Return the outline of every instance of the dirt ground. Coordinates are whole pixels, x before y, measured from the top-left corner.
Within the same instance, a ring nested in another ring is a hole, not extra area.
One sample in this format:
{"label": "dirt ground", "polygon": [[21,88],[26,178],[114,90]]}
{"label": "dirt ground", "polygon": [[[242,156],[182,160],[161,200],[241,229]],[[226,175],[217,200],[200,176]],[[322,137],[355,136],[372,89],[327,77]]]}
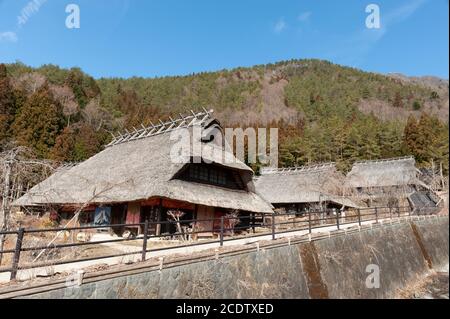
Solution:
{"label": "dirt ground", "polygon": [[432,274],[421,280],[407,287],[398,291],[397,297],[401,299],[449,299],[449,273],[436,272]]}

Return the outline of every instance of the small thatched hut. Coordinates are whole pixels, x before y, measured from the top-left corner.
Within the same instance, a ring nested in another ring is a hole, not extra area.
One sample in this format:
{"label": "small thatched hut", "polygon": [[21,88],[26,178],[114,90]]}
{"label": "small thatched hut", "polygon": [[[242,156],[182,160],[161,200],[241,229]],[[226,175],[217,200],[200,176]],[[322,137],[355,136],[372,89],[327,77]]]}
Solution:
{"label": "small thatched hut", "polygon": [[316,165],[281,169],[269,168],[263,168],[259,177],[255,178],[256,192],[280,211],[295,212],[300,214],[311,209],[315,210],[320,209],[334,208],[341,209],[347,207],[357,207],[359,206],[348,198],[343,196],[345,192],[343,188],[345,176],[336,169],[335,163],[328,163]]}
{"label": "small thatched hut", "polygon": [[408,205],[408,197],[413,193],[420,190],[427,190],[428,186],[423,183],[419,178],[420,171],[415,167],[415,161],[413,157],[403,157],[388,159],[356,162],[346,177],[346,185],[349,189],[353,189],[356,197],[365,202],[369,206],[399,205],[404,206]]}
{"label": "small thatched hut", "polygon": [[[32,188],[27,194],[17,200],[13,205],[32,207],[52,207],[57,211],[60,218],[72,218],[74,212],[82,208],[83,212],[80,217],[81,224],[109,223],[116,224],[122,223],[133,224],[141,222],[147,219],[151,221],[164,221],[168,219],[167,213],[172,210],[183,211],[183,220],[194,219],[210,219],[237,212],[243,214],[272,212],[272,206],[256,194],[252,180],[253,172],[249,167],[235,158],[232,163],[206,153],[199,156],[190,149],[190,153],[184,155],[190,159],[184,163],[173,162],[173,154],[177,141],[170,137],[173,131],[184,129],[188,131],[193,143],[196,138],[193,132],[194,128],[201,128],[200,144],[220,151],[229,156],[225,143],[216,138],[211,132],[223,133],[219,122],[210,116],[212,111],[205,111],[142,129],[116,137],[104,150],[76,166],[60,170],[46,180]],[[174,232],[174,227],[163,225],[152,230],[156,234]],[[215,226],[212,221],[189,226],[210,230]]]}

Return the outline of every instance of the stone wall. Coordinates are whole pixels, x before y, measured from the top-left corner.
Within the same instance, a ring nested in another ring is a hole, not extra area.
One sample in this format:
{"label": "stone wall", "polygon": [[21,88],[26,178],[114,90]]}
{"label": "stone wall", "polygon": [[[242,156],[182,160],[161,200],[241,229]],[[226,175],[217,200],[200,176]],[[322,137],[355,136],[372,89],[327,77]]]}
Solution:
{"label": "stone wall", "polygon": [[[191,264],[125,276],[84,284],[79,287],[59,289],[21,297],[30,298],[229,298],[391,298],[397,289],[426,274],[433,267],[443,267],[448,264],[448,240],[449,232],[448,217],[433,218],[428,217],[423,220],[388,224],[347,234],[296,244],[274,247],[206,261],[195,262]],[[378,265],[380,273],[380,287],[371,289],[366,287],[367,265]]]}

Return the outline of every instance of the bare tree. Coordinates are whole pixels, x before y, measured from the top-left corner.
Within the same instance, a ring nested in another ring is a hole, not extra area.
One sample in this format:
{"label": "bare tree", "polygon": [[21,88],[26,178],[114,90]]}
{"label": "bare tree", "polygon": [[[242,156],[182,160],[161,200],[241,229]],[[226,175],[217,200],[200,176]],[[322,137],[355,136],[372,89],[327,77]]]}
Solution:
{"label": "bare tree", "polygon": [[75,115],[80,109],[75,96],[71,88],[67,86],[63,86],[49,85],[51,93],[52,91],[53,96],[63,107],[63,113],[68,119],[67,127],[70,123],[71,116]]}
{"label": "bare tree", "polygon": [[[91,204],[98,198],[105,193],[109,191],[115,187],[121,184],[122,183],[115,185],[110,185],[106,187],[99,192],[98,193],[95,189],[92,196],[91,198],[90,198],[78,207],[78,209],[74,212],[74,216],[62,227],[63,229],[57,232],[53,239],[48,242],[45,249],[42,249],[32,262],[36,262],[45,252],[65,231],[71,224],[77,221],[78,221],[79,216],[84,210],[87,207]],[[128,183],[128,181],[125,182]]]}
{"label": "bare tree", "polygon": [[238,219],[239,215],[238,210],[232,210],[231,212],[227,213],[224,217],[224,219],[228,221],[228,225],[230,229],[232,235],[234,235],[234,229],[236,225],[240,222],[239,217]]}
{"label": "bare tree", "polygon": [[[15,147],[0,154],[0,193],[1,197],[0,218],[0,231],[7,231],[9,227],[11,208],[11,203],[20,196],[28,189],[44,179],[52,173],[55,168],[55,164],[48,161],[35,159],[34,155],[28,148],[22,147]],[[6,235],[0,235],[0,250],[3,250],[4,244],[6,239]],[[0,262],[1,264],[3,254],[0,254]]]}
{"label": "bare tree", "polygon": [[17,79],[13,79],[13,86],[16,88],[24,89],[28,94],[32,94],[36,92],[36,91],[47,83],[47,80],[45,76],[36,72],[32,72],[34,73],[28,73],[21,76]]}
{"label": "bare tree", "polygon": [[100,107],[100,102],[98,98],[92,98],[86,106],[82,111],[82,115],[85,121],[90,125],[95,128],[96,132],[103,128],[107,130],[111,130],[110,124],[113,120],[109,113]]}
{"label": "bare tree", "polygon": [[186,240],[185,235],[181,227],[180,220],[185,214],[185,213],[179,210],[169,210],[167,213],[167,214],[170,218],[176,222],[176,225],[177,231],[180,235],[180,238],[184,241]]}

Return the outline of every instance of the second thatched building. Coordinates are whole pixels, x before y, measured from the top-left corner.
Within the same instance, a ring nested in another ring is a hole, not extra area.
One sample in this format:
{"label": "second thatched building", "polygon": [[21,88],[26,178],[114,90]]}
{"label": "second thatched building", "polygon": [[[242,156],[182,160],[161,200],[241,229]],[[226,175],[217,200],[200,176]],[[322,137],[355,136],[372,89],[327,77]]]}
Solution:
{"label": "second thatched building", "polygon": [[296,213],[301,215],[306,212],[311,210],[315,211],[335,208],[339,210],[358,207],[357,204],[344,195],[345,194],[344,183],[345,179],[344,175],[337,170],[335,163],[327,163],[323,164],[289,168],[263,168],[259,177],[255,178],[255,185],[257,193],[273,205],[278,211],[283,212]]}

